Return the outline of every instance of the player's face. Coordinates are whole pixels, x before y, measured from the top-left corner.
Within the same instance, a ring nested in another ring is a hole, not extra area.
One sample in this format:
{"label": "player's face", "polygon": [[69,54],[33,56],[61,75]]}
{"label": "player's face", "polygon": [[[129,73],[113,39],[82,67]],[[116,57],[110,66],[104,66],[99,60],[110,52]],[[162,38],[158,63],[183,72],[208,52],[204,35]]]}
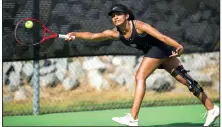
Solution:
{"label": "player's face", "polygon": [[127,19],[127,15],[121,12],[114,12],[112,15],[112,21],[113,23],[116,27],[122,25]]}

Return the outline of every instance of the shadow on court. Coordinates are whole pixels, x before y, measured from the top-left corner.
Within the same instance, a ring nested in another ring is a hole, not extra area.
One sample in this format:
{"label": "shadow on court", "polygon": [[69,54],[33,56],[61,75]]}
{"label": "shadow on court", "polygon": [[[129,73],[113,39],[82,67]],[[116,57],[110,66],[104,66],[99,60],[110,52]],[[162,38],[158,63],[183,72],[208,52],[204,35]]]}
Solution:
{"label": "shadow on court", "polygon": [[203,123],[191,123],[188,122],[184,123],[178,123],[166,124],[166,126],[181,126],[179,127],[184,126],[203,126]]}
{"label": "shadow on court", "polygon": [[[204,123],[191,123],[188,122],[184,123],[177,123],[167,124],[163,126],[175,126],[182,127],[185,126],[183,127],[188,126],[203,126]],[[220,126],[216,123],[214,124],[210,125],[212,126]],[[155,126],[156,127],[159,125]]]}

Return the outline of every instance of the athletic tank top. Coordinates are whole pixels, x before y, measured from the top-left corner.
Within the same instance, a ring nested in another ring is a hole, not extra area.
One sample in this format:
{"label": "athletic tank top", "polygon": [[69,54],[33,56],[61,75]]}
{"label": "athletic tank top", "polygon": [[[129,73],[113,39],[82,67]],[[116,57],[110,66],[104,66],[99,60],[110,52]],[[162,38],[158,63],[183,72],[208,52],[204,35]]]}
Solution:
{"label": "athletic tank top", "polygon": [[145,54],[149,49],[150,47],[155,46],[160,46],[162,48],[167,48],[168,46],[168,45],[152,36],[146,33],[142,34],[138,34],[135,27],[133,20],[131,20],[133,26],[132,31],[131,37],[128,39],[127,40],[119,29],[118,27],[117,29],[119,32],[119,37],[120,41],[124,43],[126,45],[131,47],[136,48],[143,51]]}

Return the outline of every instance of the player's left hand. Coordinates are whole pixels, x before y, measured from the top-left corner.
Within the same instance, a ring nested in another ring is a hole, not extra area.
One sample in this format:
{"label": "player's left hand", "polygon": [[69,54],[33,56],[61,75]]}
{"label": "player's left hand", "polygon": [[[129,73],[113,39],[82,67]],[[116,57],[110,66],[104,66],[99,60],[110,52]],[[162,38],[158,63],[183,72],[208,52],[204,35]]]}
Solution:
{"label": "player's left hand", "polygon": [[180,56],[183,52],[184,50],[182,46],[181,46],[177,48],[175,52],[173,51],[172,50],[172,55],[168,56],[171,57],[175,57]]}

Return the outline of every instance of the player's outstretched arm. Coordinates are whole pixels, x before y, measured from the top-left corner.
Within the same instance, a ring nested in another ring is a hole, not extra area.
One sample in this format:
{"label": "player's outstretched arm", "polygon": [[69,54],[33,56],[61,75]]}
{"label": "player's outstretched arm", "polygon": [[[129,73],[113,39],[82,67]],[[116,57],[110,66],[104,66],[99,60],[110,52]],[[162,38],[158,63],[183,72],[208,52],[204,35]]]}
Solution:
{"label": "player's outstretched arm", "polygon": [[71,32],[67,34],[70,37],[64,40],[68,41],[72,41],[73,40],[72,36],[75,36],[75,39],[78,39],[92,41],[99,41],[110,40],[110,39],[114,40],[118,39],[118,32],[111,30],[106,30],[100,33],[83,32]]}

